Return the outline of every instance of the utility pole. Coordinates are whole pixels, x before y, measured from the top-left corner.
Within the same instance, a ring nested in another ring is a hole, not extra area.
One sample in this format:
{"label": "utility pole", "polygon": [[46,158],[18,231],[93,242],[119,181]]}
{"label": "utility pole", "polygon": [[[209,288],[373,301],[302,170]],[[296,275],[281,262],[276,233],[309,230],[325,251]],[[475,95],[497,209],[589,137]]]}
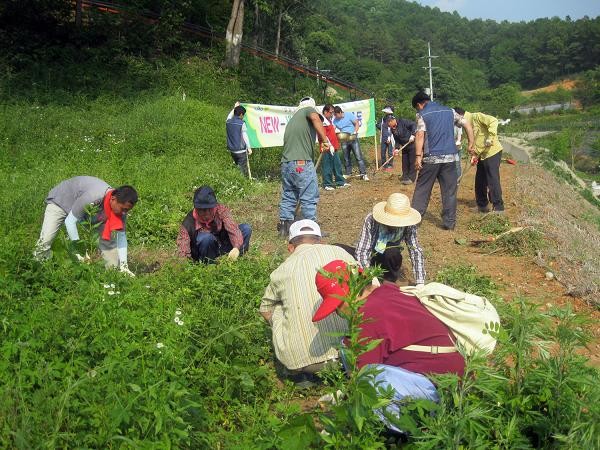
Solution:
{"label": "utility pole", "polygon": [[429,71],[429,94],[432,102],[434,99],[433,91],[432,74],[432,69],[437,68],[437,67],[432,66],[432,58],[436,58],[439,56],[435,56],[431,55],[431,51],[430,44],[428,41],[428,56],[421,58],[428,58],[428,66],[422,68],[430,70]]}

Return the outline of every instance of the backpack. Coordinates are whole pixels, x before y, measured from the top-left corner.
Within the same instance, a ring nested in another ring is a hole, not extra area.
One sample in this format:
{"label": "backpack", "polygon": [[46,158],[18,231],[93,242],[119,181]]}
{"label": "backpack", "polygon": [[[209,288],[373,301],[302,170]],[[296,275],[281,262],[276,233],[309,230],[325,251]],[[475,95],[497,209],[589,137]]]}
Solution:
{"label": "backpack", "polygon": [[433,282],[419,288],[414,286],[400,287],[401,291],[407,294],[416,296],[419,300],[430,312],[447,326],[454,333],[459,348],[464,348],[467,354],[482,350],[486,355],[492,352],[496,344],[496,339],[489,334],[489,329],[500,323],[500,318],[494,306],[485,298],[475,295],[462,292],[443,284]]}

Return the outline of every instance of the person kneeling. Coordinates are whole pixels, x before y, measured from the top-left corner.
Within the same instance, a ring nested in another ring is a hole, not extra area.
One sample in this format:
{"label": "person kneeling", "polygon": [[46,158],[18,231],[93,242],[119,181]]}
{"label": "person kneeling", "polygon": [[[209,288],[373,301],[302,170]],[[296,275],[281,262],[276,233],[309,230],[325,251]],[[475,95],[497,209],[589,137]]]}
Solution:
{"label": "person kneeling", "polygon": [[229,208],[217,202],[216,196],[212,188],[208,186],[202,186],[195,191],[193,201],[194,209],[188,213],[181,225],[177,241],[178,255],[205,263],[212,263],[220,256],[227,254],[231,260],[236,260],[240,254],[244,254],[248,250],[252,230],[249,224],[244,223],[239,225],[234,221]]}

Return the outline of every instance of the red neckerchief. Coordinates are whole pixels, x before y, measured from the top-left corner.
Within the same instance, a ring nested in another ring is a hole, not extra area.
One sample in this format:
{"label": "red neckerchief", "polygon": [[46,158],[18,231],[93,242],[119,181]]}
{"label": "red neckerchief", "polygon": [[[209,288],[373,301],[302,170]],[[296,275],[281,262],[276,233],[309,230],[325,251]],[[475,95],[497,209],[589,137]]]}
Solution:
{"label": "red neckerchief", "polygon": [[195,221],[196,227],[196,229],[204,229],[211,230],[211,225],[215,218],[215,215],[216,207],[211,209],[210,218],[208,221],[202,221],[199,217],[195,208],[193,210],[193,217]]}
{"label": "red neckerchief", "polygon": [[110,240],[112,231],[117,230],[122,230],[124,226],[123,223],[122,217],[115,214],[110,206],[110,201],[113,190],[112,189],[107,191],[104,198],[103,203],[104,213],[106,217],[106,222],[102,234],[102,239],[106,240]]}

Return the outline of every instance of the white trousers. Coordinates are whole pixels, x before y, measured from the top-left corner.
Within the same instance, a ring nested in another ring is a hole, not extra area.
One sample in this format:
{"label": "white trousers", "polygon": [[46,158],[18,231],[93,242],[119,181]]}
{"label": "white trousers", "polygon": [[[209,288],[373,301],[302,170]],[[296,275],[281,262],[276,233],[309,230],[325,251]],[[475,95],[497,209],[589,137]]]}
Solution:
{"label": "white trousers", "polygon": [[[57,234],[64,222],[67,214],[62,208],[52,203],[48,203],[45,212],[41,232],[34,251],[34,258],[41,261],[49,259],[52,254],[51,245]],[[119,261],[116,245],[116,240],[114,239],[107,241],[99,238],[99,248],[105,263],[105,268],[118,267]],[[98,229],[98,233],[102,234],[103,224]]]}

